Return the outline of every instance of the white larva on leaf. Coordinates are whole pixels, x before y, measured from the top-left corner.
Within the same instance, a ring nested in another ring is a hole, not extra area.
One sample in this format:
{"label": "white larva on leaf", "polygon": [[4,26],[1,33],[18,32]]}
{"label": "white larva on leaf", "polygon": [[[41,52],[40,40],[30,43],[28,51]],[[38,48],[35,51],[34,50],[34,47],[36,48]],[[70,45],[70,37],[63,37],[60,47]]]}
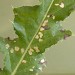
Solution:
{"label": "white larva on leaf", "polygon": [[59,6],[62,8],[64,8],[64,3],[62,1]]}
{"label": "white larva on leaf", "polygon": [[10,53],[14,53],[14,49],[12,48],[11,47]]}
{"label": "white larva on leaf", "polygon": [[6,50],[7,49],[10,47],[9,44],[4,45],[6,46]]}
{"label": "white larva on leaf", "polygon": [[55,6],[59,6],[59,4],[55,4]]}
{"label": "white larva on leaf", "polygon": [[55,6],[61,6],[59,7],[64,8],[64,3],[62,2],[59,4],[55,4]]}
{"label": "white larva on leaf", "polygon": [[20,48],[16,46],[15,49],[15,51],[19,51]]}
{"label": "white larva on leaf", "polygon": [[22,63],[25,64],[26,64],[27,61],[26,60],[22,60]]}

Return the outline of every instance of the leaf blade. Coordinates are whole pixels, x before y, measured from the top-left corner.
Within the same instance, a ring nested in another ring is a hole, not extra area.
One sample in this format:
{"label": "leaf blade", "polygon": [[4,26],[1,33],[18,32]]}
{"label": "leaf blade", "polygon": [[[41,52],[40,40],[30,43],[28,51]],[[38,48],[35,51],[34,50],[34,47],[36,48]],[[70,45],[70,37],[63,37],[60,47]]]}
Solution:
{"label": "leaf blade", "polygon": [[[59,20],[55,20],[57,19],[53,17],[52,20],[50,17],[48,20],[47,14],[49,10],[48,11],[48,7],[50,8],[49,4],[51,3],[48,3],[52,1],[50,0],[41,0],[42,4],[43,5],[38,6],[34,6],[32,7],[28,6],[24,6],[19,8],[15,8],[14,11],[15,16],[14,23],[13,25],[16,33],[19,37],[18,39],[10,40],[5,41],[10,44],[10,48],[9,53],[10,51],[10,58],[11,56],[10,60],[12,65],[12,69],[14,72],[13,74],[14,75],[16,72],[16,75],[20,74],[19,73],[21,74],[23,71],[23,75],[25,73],[29,75],[29,74],[32,75],[37,73],[38,72],[36,71],[33,73],[28,70],[32,67],[27,67],[29,68],[28,69],[24,68],[22,63],[23,58],[26,59],[25,56],[25,54],[27,58],[28,57],[27,59],[30,63],[26,65],[26,66],[28,65],[32,66],[29,64],[34,62],[35,61],[29,61],[33,59],[33,58],[30,57],[38,57],[40,53],[41,56],[42,54],[45,50],[47,48],[57,43],[59,40],[64,38],[65,39],[66,37],[71,35],[71,32],[70,31],[62,30],[62,28],[59,23],[59,22],[57,23],[55,22]],[[43,42],[39,42],[38,44],[38,38],[37,40],[35,39],[34,39],[38,32],[40,32],[44,34],[43,38],[44,38]],[[31,53],[28,53],[30,47],[35,51]],[[25,53],[23,54],[21,53],[21,49],[24,49]],[[44,22],[47,22],[47,25],[46,26],[42,26]],[[17,48],[21,48],[20,49],[19,51],[15,51],[15,47]],[[35,65],[35,64],[36,63],[36,65],[39,65],[37,60],[37,62],[34,63],[34,64],[31,65]],[[42,28],[46,31],[40,31],[40,28]],[[40,52],[35,50],[39,47],[40,49],[39,48]],[[23,70],[21,73],[20,70],[23,69]],[[16,69],[15,71],[14,71],[15,67],[17,68]],[[13,51],[12,53],[13,50],[10,49],[14,49],[14,53]],[[7,75],[10,75],[8,72]],[[38,69],[39,67],[36,69],[37,71]],[[46,4],[47,2],[48,4],[48,5]],[[15,40],[16,42],[16,43],[14,42]],[[18,63],[19,63],[18,66],[17,64]],[[4,70],[6,68],[5,66]],[[3,72],[2,70],[1,74]],[[35,47],[36,49],[33,48]],[[18,67],[16,67],[16,64],[17,66]],[[28,60],[29,58],[30,60]],[[39,61],[40,62],[40,59]]]}
{"label": "leaf blade", "polygon": [[40,28],[42,23],[46,17],[48,13],[49,9],[50,11],[51,6],[54,1],[55,0],[52,0],[52,1],[49,6],[48,11],[47,10],[46,14],[43,19],[39,27],[34,35],[27,48],[20,60],[18,64],[15,69],[11,75],[14,75],[16,72],[18,68],[26,54],[28,50],[34,39]]}

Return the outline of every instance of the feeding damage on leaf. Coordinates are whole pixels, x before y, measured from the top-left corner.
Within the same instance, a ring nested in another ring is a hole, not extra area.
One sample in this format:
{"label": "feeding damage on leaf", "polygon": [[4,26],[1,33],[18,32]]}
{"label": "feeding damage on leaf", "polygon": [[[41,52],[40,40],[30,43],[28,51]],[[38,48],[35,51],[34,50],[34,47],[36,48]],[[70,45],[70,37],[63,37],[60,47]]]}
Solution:
{"label": "feeding damage on leaf", "polygon": [[64,2],[59,3],[61,4],[55,4],[55,6],[59,6],[60,8],[64,8],[65,7]]}
{"label": "feeding damage on leaf", "polygon": [[10,40],[9,38],[5,39],[0,39],[0,53],[1,51],[4,55],[4,67],[0,73],[2,75],[25,75],[23,74],[30,75],[37,75],[41,70],[42,72],[43,67],[46,66],[46,61],[43,55],[44,51],[45,53],[46,48],[48,48],[54,45],[60,40],[65,39],[70,36],[71,36],[72,32],[68,30],[64,30],[60,24],[60,21],[63,20],[70,15],[70,13],[74,10],[75,4],[75,0],[40,0],[41,2],[41,4],[40,5],[30,6],[26,6],[15,8],[13,9],[15,18],[14,19],[13,25],[15,32],[18,36],[18,38],[13,39],[15,40]]}

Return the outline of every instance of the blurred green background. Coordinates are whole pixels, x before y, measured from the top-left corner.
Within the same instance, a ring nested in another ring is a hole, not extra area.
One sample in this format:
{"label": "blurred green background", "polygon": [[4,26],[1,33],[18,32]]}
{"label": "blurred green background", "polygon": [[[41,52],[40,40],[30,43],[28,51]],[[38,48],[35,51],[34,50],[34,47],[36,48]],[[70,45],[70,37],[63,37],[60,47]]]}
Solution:
{"label": "blurred green background", "polygon": [[[72,36],[66,40],[58,42],[59,43],[55,45],[50,48],[47,49],[49,50],[47,50],[45,55],[47,60],[47,67],[43,70],[42,75],[47,75],[50,74],[48,75],[56,74],[54,75],[58,74],[56,75],[61,74],[69,74],[67,75],[72,74],[70,75],[74,74],[75,75],[75,36]],[[26,5],[32,5],[30,6],[38,4],[40,2],[37,0],[0,0],[0,36],[4,37],[8,37],[9,35],[13,40],[13,37],[17,37],[13,29],[13,27],[11,21],[13,21],[14,16],[13,15],[13,11],[12,6],[14,7],[18,7]],[[63,21],[65,22],[62,22],[63,27],[66,29],[70,29],[73,33],[74,35],[75,33],[75,12],[73,12],[68,18]],[[0,59],[1,60],[1,56],[2,56],[0,53]],[[0,62],[1,65],[1,61]]]}

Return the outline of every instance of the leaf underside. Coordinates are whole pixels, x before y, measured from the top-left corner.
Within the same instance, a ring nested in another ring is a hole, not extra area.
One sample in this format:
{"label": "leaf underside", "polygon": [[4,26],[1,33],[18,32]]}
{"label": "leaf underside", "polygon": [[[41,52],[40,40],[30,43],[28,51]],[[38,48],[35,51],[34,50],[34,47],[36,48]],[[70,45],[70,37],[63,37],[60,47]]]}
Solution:
{"label": "leaf underside", "polygon": [[35,75],[41,71],[44,66],[45,66],[46,62],[44,55],[45,50],[53,45],[55,45],[58,41],[62,39],[67,39],[65,38],[71,36],[71,31],[63,29],[61,25],[60,26],[60,21],[63,20],[70,15],[70,13],[74,10],[75,6],[75,0],[40,0],[41,5],[31,6],[24,6],[16,8],[13,9],[15,17],[14,20],[13,25],[15,32],[18,36],[18,38],[16,38],[13,40],[8,39],[0,38],[0,53],[1,51],[4,55],[4,59],[3,64],[4,62],[4,66],[0,71],[0,75]]}

